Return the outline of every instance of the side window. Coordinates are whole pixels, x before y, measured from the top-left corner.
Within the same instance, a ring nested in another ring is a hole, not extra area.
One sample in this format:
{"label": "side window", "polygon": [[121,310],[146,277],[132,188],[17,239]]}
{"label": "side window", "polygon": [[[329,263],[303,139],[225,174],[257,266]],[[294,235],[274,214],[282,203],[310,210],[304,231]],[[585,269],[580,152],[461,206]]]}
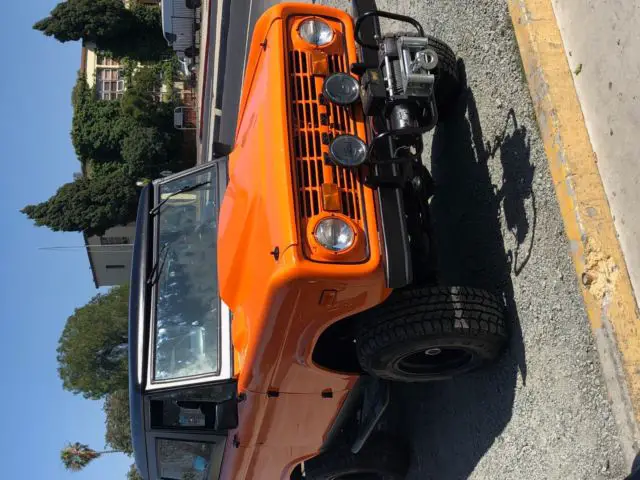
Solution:
{"label": "side window", "polygon": [[151,428],[215,428],[215,411],[216,405],[214,402],[192,401],[185,401],[167,399],[163,400],[151,400]]}
{"label": "side window", "polygon": [[158,466],[158,478],[165,480],[205,480],[218,477],[221,466],[222,452],[224,448],[224,443],[175,440],[171,439],[158,439],[156,445]]}

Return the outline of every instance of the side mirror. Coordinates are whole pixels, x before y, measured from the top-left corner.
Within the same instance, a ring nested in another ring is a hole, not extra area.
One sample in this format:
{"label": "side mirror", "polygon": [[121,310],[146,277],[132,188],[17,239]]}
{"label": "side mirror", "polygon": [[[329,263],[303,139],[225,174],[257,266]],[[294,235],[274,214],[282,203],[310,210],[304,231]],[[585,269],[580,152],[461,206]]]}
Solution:
{"label": "side mirror", "polygon": [[227,156],[233,151],[233,147],[234,146],[218,142],[212,142],[212,155],[213,159]]}

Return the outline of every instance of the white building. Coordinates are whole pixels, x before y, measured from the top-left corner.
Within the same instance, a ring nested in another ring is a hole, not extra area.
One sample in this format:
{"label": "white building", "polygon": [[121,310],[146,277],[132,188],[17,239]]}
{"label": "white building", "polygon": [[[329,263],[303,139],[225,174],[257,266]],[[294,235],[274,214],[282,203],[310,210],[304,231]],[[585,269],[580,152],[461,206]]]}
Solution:
{"label": "white building", "polygon": [[101,236],[85,236],[85,243],[94,282],[96,288],[119,285],[129,282],[131,272],[133,245],[135,234],[135,222],[128,225],[110,228]]}

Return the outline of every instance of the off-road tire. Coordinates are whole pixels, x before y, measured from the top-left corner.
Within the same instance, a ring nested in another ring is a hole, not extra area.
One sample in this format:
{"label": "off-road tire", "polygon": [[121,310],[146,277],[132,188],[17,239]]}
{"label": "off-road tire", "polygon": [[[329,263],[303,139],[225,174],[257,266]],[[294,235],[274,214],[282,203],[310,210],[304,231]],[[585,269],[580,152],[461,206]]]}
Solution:
{"label": "off-road tire", "polygon": [[459,72],[457,57],[451,48],[444,42],[434,37],[427,35],[429,43],[429,47],[435,51],[438,57],[438,64],[436,68],[434,90],[439,120],[445,120],[448,116],[455,108],[459,96],[462,89]]}
{"label": "off-road tire", "polygon": [[[358,359],[362,368],[367,372],[382,379],[405,382],[420,382],[447,378],[474,370],[498,358],[508,339],[503,302],[499,297],[481,289],[461,287],[428,286],[395,291],[388,300],[378,307],[362,314],[356,341]],[[437,359],[430,358],[438,355],[448,355]]]}
{"label": "off-road tire", "polygon": [[378,433],[369,438],[360,452],[355,456],[350,450],[350,445],[344,444],[321,454],[305,462],[305,480],[339,480],[353,474],[371,474],[371,479],[390,480],[404,480],[408,469],[409,461],[409,451],[402,443]]}

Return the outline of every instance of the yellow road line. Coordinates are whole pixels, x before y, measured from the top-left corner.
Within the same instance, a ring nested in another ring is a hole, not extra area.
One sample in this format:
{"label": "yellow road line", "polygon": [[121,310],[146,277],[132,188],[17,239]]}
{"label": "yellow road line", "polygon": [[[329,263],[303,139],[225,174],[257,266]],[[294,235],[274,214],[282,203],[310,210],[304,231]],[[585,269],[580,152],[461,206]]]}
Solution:
{"label": "yellow road line", "polygon": [[557,196],[590,323],[596,337],[603,332],[610,337],[619,352],[616,356],[626,382],[625,396],[631,403],[633,411],[629,414],[640,424],[640,320],[631,284],[597,166],[597,159],[593,151],[565,53],[561,36],[550,0],[507,0],[527,80],[555,186]]}

